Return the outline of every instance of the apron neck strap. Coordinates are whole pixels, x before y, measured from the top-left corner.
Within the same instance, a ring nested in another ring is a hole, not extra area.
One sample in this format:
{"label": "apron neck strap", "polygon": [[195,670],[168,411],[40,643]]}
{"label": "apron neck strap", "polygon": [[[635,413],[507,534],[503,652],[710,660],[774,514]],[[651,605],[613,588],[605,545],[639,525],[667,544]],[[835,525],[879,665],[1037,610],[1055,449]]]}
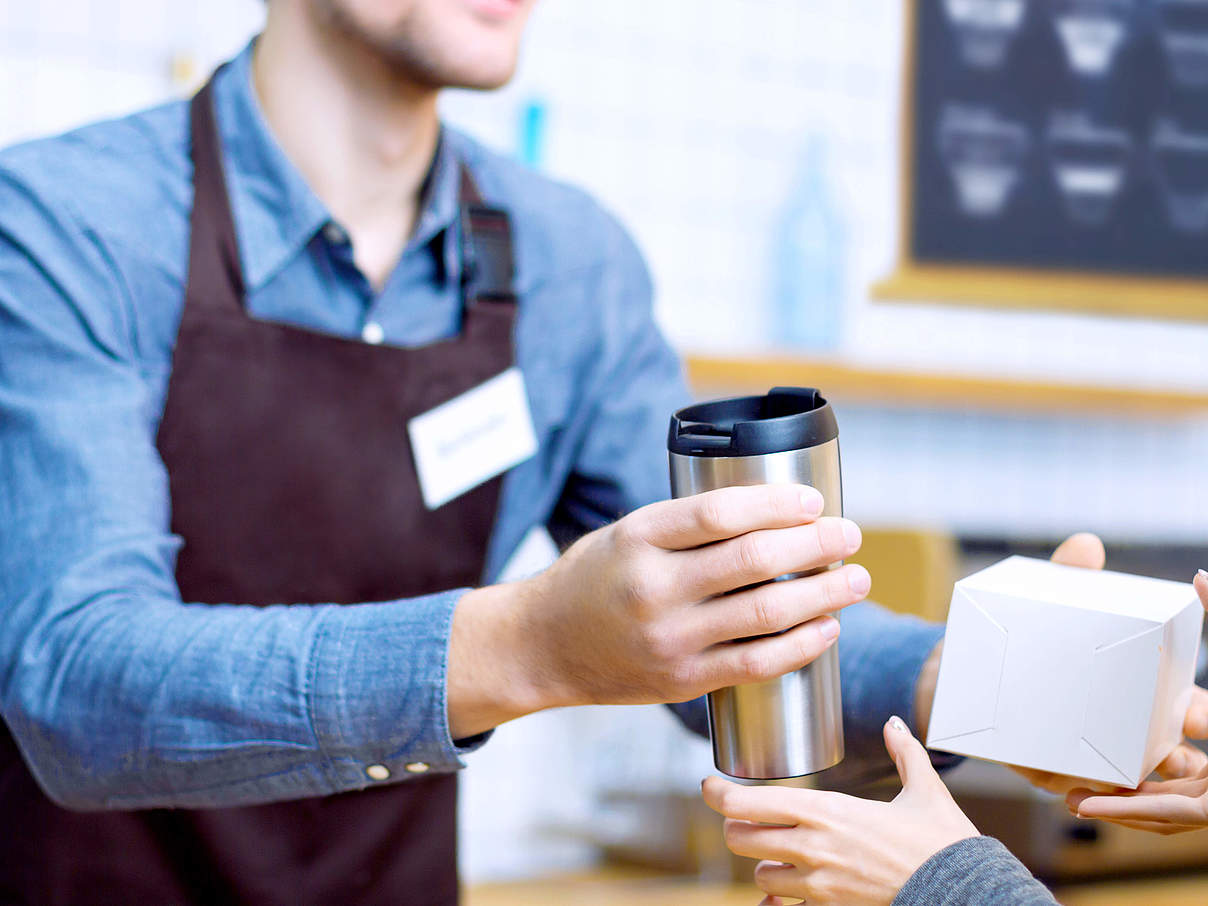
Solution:
{"label": "apron neck strap", "polygon": [[221,144],[214,114],[213,93],[214,77],[193,98],[190,107],[191,156],[193,167],[194,198],[190,220],[190,255],[188,271],[187,294],[204,305],[234,306],[242,311],[245,290],[239,252],[223,167]]}

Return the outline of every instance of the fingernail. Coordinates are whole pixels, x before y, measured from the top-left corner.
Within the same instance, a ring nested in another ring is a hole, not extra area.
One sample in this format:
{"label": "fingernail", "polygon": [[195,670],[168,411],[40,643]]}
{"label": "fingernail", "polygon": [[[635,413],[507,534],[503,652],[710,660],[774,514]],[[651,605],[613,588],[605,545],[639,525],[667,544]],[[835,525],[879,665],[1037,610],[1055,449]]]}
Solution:
{"label": "fingernail", "polygon": [[849,549],[857,549],[861,543],[862,537],[860,529],[855,523],[849,520],[843,520],[843,532],[845,541]]}
{"label": "fingernail", "polygon": [[840,634],[840,626],[839,621],[831,617],[826,617],[819,622],[818,631],[822,638],[826,640],[833,640]]}
{"label": "fingernail", "polygon": [[824,507],[824,500],[821,494],[815,489],[811,487],[804,487],[801,492],[801,504],[803,509],[807,515],[814,516],[820,515]]}
{"label": "fingernail", "polygon": [[871,578],[866,569],[857,566],[853,568],[849,568],[848,575],[848,583],[852,593],[861,596],[865,595],[870,591],[871,585]]}
{"label": "fingernail", "polygon": [[1208,581],[1208,571],[1199,568],[1198,572],[1198,576]]}
{"label": "fingernail", "polygon": [[895,715],[890,718],[889,725],[892,729],[898,732],[905,733],[909,732],[907,727],[901,719]]}

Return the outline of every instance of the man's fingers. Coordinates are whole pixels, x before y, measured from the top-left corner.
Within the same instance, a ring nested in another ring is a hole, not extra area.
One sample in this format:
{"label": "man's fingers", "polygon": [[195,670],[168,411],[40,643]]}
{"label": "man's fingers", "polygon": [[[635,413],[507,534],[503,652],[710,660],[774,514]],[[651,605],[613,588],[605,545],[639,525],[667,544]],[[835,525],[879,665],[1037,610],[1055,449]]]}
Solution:
{"label": "man's fingers", "polygon": [[1208,610],[1208,572],[1201,568],[1193,579],[1193,585],[1205,609]]}
{"label": "man's fingers", "polygon": [[698,622],[693,634],[703,647],[720,642],[779,632],[862,600],[870,591],[871,579],[865,567],[852,564],[816,575],[769,583],[729,595],[712,598],[694,609],[693,618]]}
{"label": "man's fingers", "polygon": [[839,622],[833,617],[823,616],[797,626],[781,634],[737,642],[724,642],[714,646],[701,655],[693,682],[707,689],[757,682],[777,677],[799,669],[814,660],[834,643],[839,633]]}
{"label": "man's fingers", "polygon": [[793,484],[779,484],[722,488],[683,498],[655,503],[624,517],[628,527],[649,544],[668,550],[685,550],[762,529],[786,528],[811,522],[821,514],[823,506],[822,494],[809,486]]}
{"label": "man's fingers", "polygon": [[1052,562],[1065,565],[1096,569],[1102,569],[1106,559],[1103,543],[1096,535],[1089,533],[1077,533],[1060,544],[1051,557]]}
{"label": "man's fingers", "polygon": [[1195,739],[1208,739],[1208,691],[1198,686],[1193,688],[1192,698],[1184,721],[1184,736]]}
{"label": "man's fingers", "polygon": [[795,826],[798,822],[798,816],[788,803],[785,789],[781,787],[757,787],[740,785],[712,775],[702,782],[702,796],[709,807],[726,817],[747,821],[786,826]]}
{"label": "man's fingers", "polygon": [[689,597],[699,600],[788,574],[822,568],[854,554],[860,547],[862,537],[858,526],[850,520],[832,517],[823,517],[810,524],[778,529],[756,531],[677,555],[675,566],[676,584]]}
{"label": "man's fingers", "polygon": [[1208,813],[1203,799],[1169,793],[1138,793],[1129,795],[1111,796],[1089,796],[1075,803],[1076,814],[1082,817],[1168,822],[1175,824],[1202,826],[1208,825]]}

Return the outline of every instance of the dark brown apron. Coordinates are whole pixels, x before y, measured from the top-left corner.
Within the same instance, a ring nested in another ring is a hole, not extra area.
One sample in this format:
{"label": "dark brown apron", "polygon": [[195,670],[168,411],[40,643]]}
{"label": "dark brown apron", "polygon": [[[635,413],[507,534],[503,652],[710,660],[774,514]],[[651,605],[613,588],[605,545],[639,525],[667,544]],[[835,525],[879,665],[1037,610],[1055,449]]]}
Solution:
{"label": "dark brown apron", "polygon": [[[213,112],[211,85],[206,85],[190,106],[195,187],[187,290],[157,446],[169,472],[173,531],[183,538],[176,575],[183,601],[213,603],[349,603],[386,601],[479,583],[502,482],[498,477],[432,512],[425,509],[417,482],[406,429],[408,420],[511,367],[514,310],[510,232],[506,213],[484,206],[468,174],[462,170],[463,329],[459,337],[419,349],[378,346],[252,318],[248,313]],[[75,813],[56,806],[37,787],[6,730],[1,730],[0,755],[0,904],[121,904],[447,904],[456,903],[456,776],[444,773],[322,798],[229,809]]]}

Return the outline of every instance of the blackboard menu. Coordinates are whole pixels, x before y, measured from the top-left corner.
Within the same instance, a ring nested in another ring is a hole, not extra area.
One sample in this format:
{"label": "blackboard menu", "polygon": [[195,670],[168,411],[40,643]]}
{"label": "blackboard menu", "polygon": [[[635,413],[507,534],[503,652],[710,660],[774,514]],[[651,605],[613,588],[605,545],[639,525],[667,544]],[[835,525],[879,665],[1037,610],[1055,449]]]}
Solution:
{"label": "blackboard menu", "polygon": [[915,262],[1187,278],[1208,277],[1208,0],[916,0],[907,91],[909,122],[908,249]]}

